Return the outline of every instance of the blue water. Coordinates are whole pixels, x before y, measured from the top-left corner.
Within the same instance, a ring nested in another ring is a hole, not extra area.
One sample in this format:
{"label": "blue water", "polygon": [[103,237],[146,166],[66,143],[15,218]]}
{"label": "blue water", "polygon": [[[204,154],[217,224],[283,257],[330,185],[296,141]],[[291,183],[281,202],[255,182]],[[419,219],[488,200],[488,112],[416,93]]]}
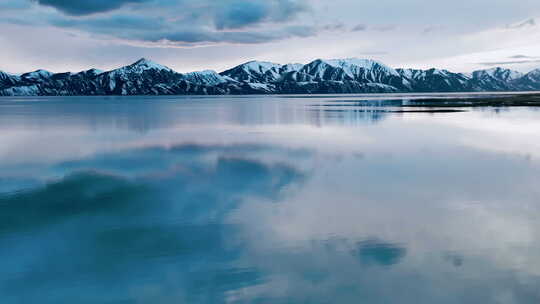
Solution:
{"label": "blue water", "polygon": [[540,303],[540,112],[532,108],[476,108],[454,113],[400,113],[394,105],[427,95],[172,97],[84,97],[0,98],[0,300],[1,304],[30,303],[159,303]]}

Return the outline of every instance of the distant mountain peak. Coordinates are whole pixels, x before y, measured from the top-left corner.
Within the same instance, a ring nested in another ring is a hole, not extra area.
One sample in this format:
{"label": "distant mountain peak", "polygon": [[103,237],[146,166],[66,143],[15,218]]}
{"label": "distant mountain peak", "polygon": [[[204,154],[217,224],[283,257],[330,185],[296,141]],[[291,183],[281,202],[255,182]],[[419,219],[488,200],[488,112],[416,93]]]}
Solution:
{"label": "distant mountain peak", "polygon": [[376,73],[383,77],[389,76],[390,77],[400,77],[399,73],[394,69],[378,61],[370,59],[350,58],[344,59],[317,59],[304,66],[303,71],[313,76],[317,79],[321,79],[328,76],[328,73],[333,74],[332,80],[341,80],[351,79],[359,80],[371,77],[374,82],[378,76],[374,75],[366,75],[367,71],[376,71]]}
{"label": "distant mountain peak", "polygon": [[143,57],[138,60],[132,64],[128,66],[127,67],[139,69],[144,70],[149,69],[153,69],[162,70],[173,71],[170,68]]}
{"label": "distant mountain peak", "polygon": [[251,60],[243,64],[244,65],[253,65],[251,64],[260,65],[267,65],[271,66],[282,65],[280,64],[268,61],[255,60]]}
{"label": "distant mountain peak", "polygon": [[374,64],[378,64],[385,65],[380,62],[376,61],[376,60],[351,57],[352,58],[336,59],[319,59],[325,62],[334,65],[338,65],[340,66],[347,65],[370,66]]}
{"label": "distant mountain peak", "polygon": [[100,74],[104,72],[104,71],[99,69],[93,68],[86,71],[87,72],[92,72],[90,73]]}
{"label": "distant mountain peak", "polygon": [[81,75],[81,74],[97,76],[98,75],[104,73],[104,71],[94,68],[92,68],[87,70],[81,71],[78,73],[77,74]]}
{"label": "distant mountain peak", "polygon": [[473,73],[473,77],[476,78],[481,78],[490,77],[501,80],[505,81],[509,81],[518,79],[524,76],[523,74],[517,71],[511,70],[506,68],[498,67],[493,67],[493,68],[475,71]]}
{"label": "distant mountain peak", "polygon": [[342,67],[356,66],[362,68],[369,70],[375,68],[373,67],[378,67],[384,70],[390,74],[397,76],[399,75],[395,69],[377,60],[371,59],[360,58],[352,57],[354,58],[338,59],[331,59],[326,61],[332,63],[330,64],[338,65]]}
{"label": "distant mountain peak", "polygon": [[540,75],[540,68],[536,69],[535,69],[531,71],[528,73],[526,74],[529,75]]}
{"label": "distant mountain peak", "polygon": [[252,60],[242,64],[220,73],[220,75],[229,77],[237,81],[242,81],[250,83],[260,83],[273,81],[277,80],[280,76],[280,71],[282,66],[283,65],[271,62]]}
{"label": "distant mountain peak", "polygon": [[273,68],[277,68],[281,67],[281,64],[273,63],[274,62],[260,61],[253,60],[255,61],[250,61],[243,64],[242,66],[250,70],[261,72],[263,73]]}
{"label": "distant mountain peak", "polygon": [[150,60],[144,57],[143,57],[139,59],[132,64],[133,65],[138,65],[149,64],[150,62],[150,64],[154,63]]}
{"label": "distant mountain peak", "polygon": [[53,73],[46,70],[40,69],[39,69],[32,72],[25,73],[21,75],[22,77],[27,78],[42,79],[47,78],[53,75]]}

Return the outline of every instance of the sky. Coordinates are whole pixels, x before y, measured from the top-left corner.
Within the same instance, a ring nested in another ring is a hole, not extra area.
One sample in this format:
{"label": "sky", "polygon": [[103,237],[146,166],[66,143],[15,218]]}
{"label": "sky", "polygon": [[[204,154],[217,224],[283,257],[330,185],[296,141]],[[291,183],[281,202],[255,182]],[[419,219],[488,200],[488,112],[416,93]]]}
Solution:
{"label": "sky", "polygon": [[319,58],[368,58],[381,61],[393,67],[424,68],[438,67],[458,72],[467,72],[499,66],[525,72],[540,67],[540,1],[535,0],[307,0],[21,0],[0,0],[0,70],[17,74],[41,68],[55,72],[78,71],[93,68],[108,70],[132,63],[143,56],[181,72],[209,69],[221,71],[251,60],[260,60],[282,63],[306,63]]}

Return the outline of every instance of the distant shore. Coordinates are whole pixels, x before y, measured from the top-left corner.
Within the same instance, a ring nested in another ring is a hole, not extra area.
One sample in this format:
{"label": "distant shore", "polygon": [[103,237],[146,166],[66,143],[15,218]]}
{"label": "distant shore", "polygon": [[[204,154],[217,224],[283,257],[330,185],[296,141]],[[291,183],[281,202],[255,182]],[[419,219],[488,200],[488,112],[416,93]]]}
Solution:
{"label": "distant shore", "polygon": [[526,94],[514,94],[510,93],[506,95],[483,97],[468,97],[460,98],[438,99],[428,99],[414,100],[409,103],[401,105],[404,107],[453,107],[451,108],[460,107],[536,107],[540,106],[540,93]]}

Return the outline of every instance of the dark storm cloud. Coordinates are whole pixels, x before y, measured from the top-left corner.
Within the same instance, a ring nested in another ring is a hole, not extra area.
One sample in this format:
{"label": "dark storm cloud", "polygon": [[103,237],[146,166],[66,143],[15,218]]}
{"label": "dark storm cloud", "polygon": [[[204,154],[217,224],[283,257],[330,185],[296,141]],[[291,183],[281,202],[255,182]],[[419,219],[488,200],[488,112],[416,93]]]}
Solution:
{"label": "dark storm cloud", "polygon": [[[306,0],[242,0],[204,1],[184,0],[180,1],[160,0],[69,1],[65,0],[35,0],[38,4],[55,8],[62,13],[50,14],[41,19],[29,18],[37,25],[48,24],[58,27],[118,38],[124,40],[147,43],[166,43],[180,45],[215,43],[242,43],[249,44],[262,43],[294,37],[304,37],[316,35],[317,31],[316,27],[290,23],[299,14],[309,10]],[[106,12],[106,14],[93,14]]]}
{"label": "dark storm cloud", "polygon": [[509,61],[491,62],[481,62],[477,63],[486,66],[490,66],[509,65],[523,64],[534,63],[540,63],[540,60],[516,60],[514,61]]}
{"label": "dark storm cloud", "polygon": [[67,14],[72,15],[85,15],[109,11],[112,10],[117,9],[127,4],[140,3],[147,2],[150,0],[81,0],[77,1],[71,0],[34,0],[41,5],[53,7]]}
{"label": "dark storm cloud", "polygon": [[515,54],[517,55],[510,56],[508,57],[509,61],[501,61],[487,62],[483,62],[477,63],[486,66],[495,66],[512,65],[533,64],[535,64],[540,63],[540,57],[536,56],[531,56],[519,54]]}
{"label": "dark storm cloud", "polygon": [[509,29],[519,29],[527,27],[532,27],[536,26],[536,20],[533,18],[527,20],[517,24],[509,25],[506,27]]}
{"label": "dark storm cloud", "polygon": [[164,0],[81,0],[77,1],[67,0],[32,0],[41,5],[53,7],[62,12],[69,15],[81,16],[110,11],[121,8],[126,5],[135,4],[134,8],[144,8],[145,4],[154,7],[161,7],[174,8],[179,11],[184,11],[188,9],[191,11],[199,9],[214,14],[214,20],[217,28],[226,29],[240,28],[246,26],[269,20],[274,21],[284,21],[290,19],[300,12],[309,9],[304,1],[294,0],[224,0],[220,1],[208,0],[204,1],[184,0],[180,1]]}
{"label": "dark storm cloud", "polygon": [[520,55],[514,55],[507,58],[514,59],[528,59],[539,58],[534,56]]}
{"label": "dark storm cloud", "polygon": [[340,22],[336,22],[338,23],[334,23],[328,24],[323,26],[322,29],[326,31],[343,31],[345,28],[345,24],[344,24]]}
{"label": "dark storm cloud", "polygon": [[261,22],[270,15],[270,5],[266,2],[255,1],[251,2],[245,1],[226,1],[219,10],[217,10],[215,18],[215,24],[218,29],[235,29],[244,27]]}
{"label": "dark storm cloud", "polygon": [[367,30],[367,26],[364,24],[359,24],[352,28],[353,33],[354,32],[363,31],[366,31]]}
{"label": "dark storm cloud", "polygon": [[384,32],[391,31],[397,29],[397,26],[393,25],[381,25],[369,26],[365,24],[359,24],[350,29],[353,32],[358,32],[371,30],[370,31]]}
{"label": "dark storm cloud", "polygon": [[[190,27],[186,26],[181,30],[169,30],[168,24],[161,19],[153,18],[146,18],[123,16],[118,16],[114,18],[110,18],[86,20],[56,20],[52,22],[53,25],[68,28],[73,28],[85,31],[113,36],[120,39],[154,43],[165,42],[181,45],[212,43],[254,44],[280,40],[295,37],[308,37],[316,34],[317,29],[305,26],[290,26],[270,31],[217,31],[196,27]],[[146,26],[144,31],[137,30],[142,26]],[[123,32],[117,32],[120,28]]]}
{"label": "dark storm cloud", "polygon": [[91,31],[111,33],[120,29],[127,29],[138,30],[142,28],[146,30],[159,30],[164,28],[166,26],[162,18],[151,18],[139,16],[118,15],[110,17],[89,19],[60,19],[52,20],[51,24],[61,27],[76,28]]}
{"label": "dark storm cloud", "polygon": [[207,31],[200,31],[196,29],[191,30],[166,33],[151,33],[148,35],[140,37],[145,41],[156,42],[164,40],[176,43],[203,43],[207,42],[214,43],[228,43],[249,44],[262,43],[296,37],[307,37],[315,35],[316,29],[310,27],[298,26],[291,26],[279,30],[262,32],[260,31],[237,31],[233,32]]}

